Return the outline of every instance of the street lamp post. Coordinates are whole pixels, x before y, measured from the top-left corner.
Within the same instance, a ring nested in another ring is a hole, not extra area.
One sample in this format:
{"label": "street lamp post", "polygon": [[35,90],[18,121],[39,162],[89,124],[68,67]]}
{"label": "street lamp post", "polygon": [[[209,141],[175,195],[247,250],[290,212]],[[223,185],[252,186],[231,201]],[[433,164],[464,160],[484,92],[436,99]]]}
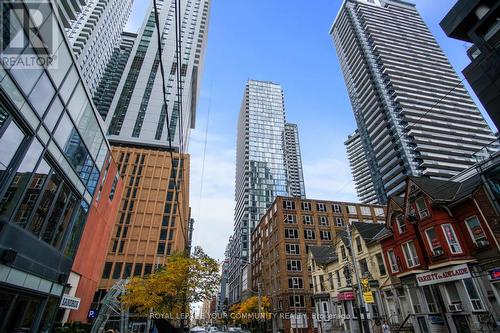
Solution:
{"label": "street lamp post", "polygon": [[[361,284],[360,275],[358,271],[356,256],[352,243],[351,225],[347,223],[346,230],[348,235],[349,245],[349,249],[350,247],[353,268],[357,282],[358,291],[357,293],[358,299],[358,303],[360,307],[359,311],[360,323],[360,332],[363,333],[364,331],[362,314],[366,317],[366,311],[365,304],[362,293],[362,288]],[[365,332],[368,333],[370,332]]]}

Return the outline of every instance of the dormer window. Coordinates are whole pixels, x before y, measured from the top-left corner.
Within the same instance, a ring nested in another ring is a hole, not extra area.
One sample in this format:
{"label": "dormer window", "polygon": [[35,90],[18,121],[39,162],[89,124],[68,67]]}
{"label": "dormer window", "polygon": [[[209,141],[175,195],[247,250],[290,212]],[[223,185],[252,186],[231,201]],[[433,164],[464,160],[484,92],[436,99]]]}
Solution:
{"label": "dormer window", "polygon": [[398,230],[399,233],[402,234],[406,232],[407,230],[406,224],[405,223],[404,218],[402,214],[400,214],[396,216],[396,223]]}
{"label": "dormer window", "polygon": [[422,219],[430,216],[426,203],[424,198],[418,198],[415,202],[419,217]]}

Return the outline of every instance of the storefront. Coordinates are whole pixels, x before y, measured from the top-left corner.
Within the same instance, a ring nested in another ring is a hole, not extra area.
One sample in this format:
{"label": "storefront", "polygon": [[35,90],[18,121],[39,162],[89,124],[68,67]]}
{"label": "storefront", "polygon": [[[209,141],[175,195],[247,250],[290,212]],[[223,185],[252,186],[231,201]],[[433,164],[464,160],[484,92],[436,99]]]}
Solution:
{"label": "storefront", "polygon": [[406,283],[406,289],[410,299],[414,316],[413,323],[415,330],[421,333],[447,332],[468,333],[478,331],[489,331],[494,328],[494,316],[491,310],[491,306],[485,294],[484,275],[478,268],[470,264],[461,264],[435,269],[415,275],[415,287],[410,283]]}
{"label": "storefront", "polygon": [[58,309],[62,292],[62,285],[56,284],[40,278],[0,264],[0,332],[49,332],[51,327],[52,321]]}

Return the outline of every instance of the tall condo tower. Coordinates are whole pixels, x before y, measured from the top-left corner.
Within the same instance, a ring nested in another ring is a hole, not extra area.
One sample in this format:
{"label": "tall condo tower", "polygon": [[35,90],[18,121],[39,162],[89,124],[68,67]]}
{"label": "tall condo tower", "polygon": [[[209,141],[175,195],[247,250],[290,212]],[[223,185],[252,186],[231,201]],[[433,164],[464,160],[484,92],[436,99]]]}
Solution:
{"label": "tall condo tower", "polygon": [[92,95],[94,95],[104,74],[106,68],[112,57],[114,49],[119,45],[122,33],[130,14],[133,0],[89,0],[85,1],[61,0],[57,2],[59,15],[64,26],[66,34],[72,47],[73,52],[76,58],[88,88]]}
{"label": "tall condo tower", "polygon": [[490,129],[439,46],[413,4],[402,0],[345,0],[329,32],[333,38],[356,120],[361,141],[365,151],[378,202],[384,203],[388,197],[403,190],[405,175],[426,176],[437,179],[447,179],[475,163],[472,154],[494,139]]}
{"label": "tall condo tower", "polygon": [[229,301],[234,302],[238,300],[248,287],[248,277],[247,264],[251,249],[249,239],[251,232],[277,196],[288,195],[291,188],[296,197],[305,197],[297,127],[291,124],[286,126],[283,90],[280,85],[270,82],[249,80],[246,85],[238,122],[236,169],[236,187],[235,196],[236,204],[234,220],[234,234],[229,245]]}
{"label": "tall condo tower", "polygon": [[[142,26],[111,105],[106,121],[108,128],[108,138],[113,142],[121,142],[145,144],[158,147],[169,147],[168,131],[170,131],[173,146],[179,149],[182,143],[186,151],[190,131],[195,125],[196,104],[199,93],[201,78],[200,70],[203,66],[204,52],[207,43],[208,13],[209,0],[181,0],[179,9],[182,19],[180,23],[181,40],[176,46],[175,7],[176,0],[158,1],[160,34],[162,49],[161,55],[165,69],[166,93],[167,105],[163,104],[163,90],[160,69],[160,55],[158,51],[158,37],[156,27],[154,10],[150,11]],[[181,58],[178,63],[177,56],[180,51]],[[167,112],[169,123],[167,123]]]}
{"label": "tall condo tower", "polygon": [[298,128],[297,124],[285,123],[284,140],[284,150],[288,184],[288,192],[291,196],[305,198],[305,189],[300,148]]}
{"label": "tall condo tower", "polygon": [[107,65],[101,80],[96,91],[93,96],[93,101],[103,120],[105,120],[119,84],[131,53],[132,49],[137,38],[137,34],[127,32],[123,32],[121,41],[119,46],[114,49],[113,54]]}
{"label": "tall condo tower", "polygon": [[358,130],[357,130],[349,136],[345,143],[349,162],[356,189],[357,195],[361,202],[369,204],[377,203],[377,198],[374,187],[373,181],[371,176],[368,162]]}

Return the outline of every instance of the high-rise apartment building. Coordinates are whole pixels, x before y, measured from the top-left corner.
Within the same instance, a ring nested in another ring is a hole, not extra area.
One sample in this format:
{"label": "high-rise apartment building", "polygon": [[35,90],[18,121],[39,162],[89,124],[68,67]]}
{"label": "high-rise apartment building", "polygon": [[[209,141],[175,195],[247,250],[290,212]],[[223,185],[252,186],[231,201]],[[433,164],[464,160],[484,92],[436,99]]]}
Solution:
{"label": "high-rise apartment building", "polygon": [[[98,292],[95,299],[96,303],[118,280],[134,276],[145,276],[164,264],[168,256],[174,252],[190,251],[194,219],[190,217],[189,198],[189,184],[190,156],[185,153],[189,136],[189,129],[194,126],[194,118],[207,35],[209,0],[180,0],[181,50],[182,56],[177,66],[176,49],[176,6],[179,0],[157,1],[160,32],[161,55],[159,50],[154,7],[151,8],[137,36],[128,36],[129,41],[122,40],[122,47],[118,52],[123,58],[128,57],[124,72],[116,87],[117,76],[109,75],[110,82],[102,82],[104,101],[115,91],[114,97],[106,117],[109,138],[124,184],[119,213],[116,219]],[[162,79],[160,56],[164,63],[167,106],[163,100]],[[167,125],[172,135],[172,147],[169,143]],[[121,59],[116,66],[122,66]],[[177,88],[178,77],[181,83]]]}
{"label": "high-rise apartment building", "polygon": [[[160,55],[158,51],[158,38],[154,9],[149,12],[139,33],[105,121],[108,127],[108,138],[115,142],[146,144],[150,146],[169,147],[168,131],[170,132],[172,143],[176,148],[187,148],[190,131],[195,126],[196,105],[201,82],[201,72],[207,40],[209,12],[209,0],[181,0],[179,9],[182,17],[180,24],[180,41],[176,37],[175,0],[158,1],[158,10],[160,33],[160,43],[162,47],[161,57],[164,67],[167,105],[163,101],[163,90],[160,63]],[[181,59],[176,59],[179,52]]]}
{"label": "high-rise apartment building", "polygon": [[472,154],[494,139],[490,129],[416,9],[414,4],[401,0],[345,0],[329,32],[333,38],[351,102],[359,133],[365,151],[378,202],[384,203],[389,196],[403,190],[405,175],[426,176],[438,179],[448,179],[473,164]]}
{"label": "high-rise apartment building", "polygon": [[57,2],[59,15],[63,24],[74,54],[79,64],[80,69],[88,88],[92,95],[95,93],[103,76],[108,63],[112,58],[114,50],[120,43],[121,35],[129,17],[133,0],[88,0],[84,1],[62,0]]}
{"label": "high-rise apartment building", "polygon": [[[120,181],[105,133],[79,70],[71,54],[71,46],[67,43],[62,25],[55,14],[54,1],[0,1],[1,32],[0,37],[0,332],[50,332],[59,308],[83,309],[85,293],[93,284],[93,272],[100,269],[103,243],[88,240],[97,234],[95,240],[109,236],[105,218],[114,219],[114,208],[117,203],[114,193],[120,193]],[[81,251],[82,242],[89,251]],[[27,22],[34,22],[28,28]]]}
{"label": "high-rise apartment building", "polygon": [[123,32],[120,45],[113,50],[112,56],[106,68],[99,84],[93,96],[93,100],[96,107],[103,120],[106,120],[107,115],[126,66],[133,47],[137,37],[136,33]]}
{"label": "high-rise apartment building", "polygon": [[[243,292],[248,289],[248,261],[251,250],[249,238],[252,230],[277,196],[287,195],[292,183],[295,195],[299,197],[305,197],[297,127],[293,125],[286,127],[283,90],[280,85],[272,82],[249,80],[246,85],[238,122],[236,169],[236,184],[235,197],[236,203],[234,221],[234,233],[229,245],[229,271],[228,276],[229,302],[232,303],[240,299]],[[289,173],[288,169],[294,173]]]}
{"label": "high-rise apartment building", "polygon": [[346,149],[351,171],[355,184],[357,195],[360,201],[364,203],[377,203],[377,197],[374,188],[374,186],[370,171],[368,162],[358,130],[356,130],[353,134],[349,135],[347,140],[345,142]]}
{"label": "high-rise apartment building", "polygon": [[[289,314],[288,317],[276,316],[272,319],[273,325],[273,332],[310,332],[314,329],[315,321],[311,316],[314,311],[313,292],[313,284],[311,278],[311,272],[308,268],[308,254],[311,247],[321,245],[330,245],[339,244],[341,235],[345,235],[345,226],[361,222],[382,226],[385,221],[385,211],[384,206],[319,200],[310,200],[288,197],[277,197],[272,205],[263,216],[251,235],[252,249],[252,273],[250,287],[253,291],[257,291],[260,285],[261,294],[270,298],[273,312]],[[349,251],[344,246],[344,252]],[[324,283],[330,283],[326,278]]]}
{"label": "high-rise apartment building", "polygon": [[287,123],[285,124],[284,139],[284,151],[288,185],[288,192],[290,196],[305,198],[305,187],[303,173],[299,139],[298,128],[296,124]]}

